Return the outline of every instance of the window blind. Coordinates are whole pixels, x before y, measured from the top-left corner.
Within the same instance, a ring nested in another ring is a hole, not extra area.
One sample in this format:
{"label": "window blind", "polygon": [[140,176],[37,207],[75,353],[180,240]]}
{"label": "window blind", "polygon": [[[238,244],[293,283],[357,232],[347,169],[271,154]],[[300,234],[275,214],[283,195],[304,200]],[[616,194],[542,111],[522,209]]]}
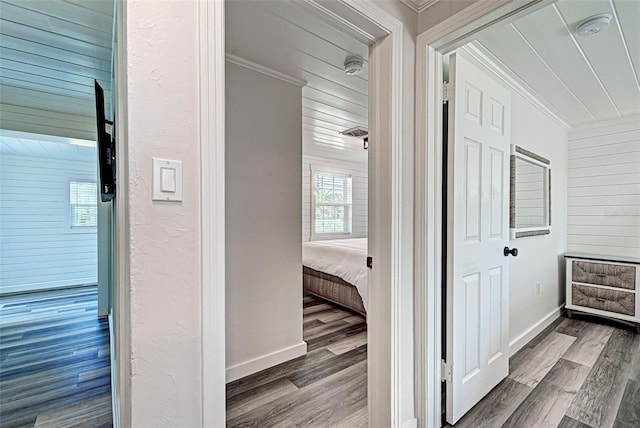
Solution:
{"label": "window blind", "polygon": [[314,199],[315,205],[314,214],[314,234],[347,234],[351,233],[352,201],[352,180],[350,176],[318,172],[314,174]]}
{"label": "window blind", "polygon": [[71,227],[93,227],[97,226],[97,187],[95,182],[88,182],[70,181],[69,186],[70,202],[70,217]]}

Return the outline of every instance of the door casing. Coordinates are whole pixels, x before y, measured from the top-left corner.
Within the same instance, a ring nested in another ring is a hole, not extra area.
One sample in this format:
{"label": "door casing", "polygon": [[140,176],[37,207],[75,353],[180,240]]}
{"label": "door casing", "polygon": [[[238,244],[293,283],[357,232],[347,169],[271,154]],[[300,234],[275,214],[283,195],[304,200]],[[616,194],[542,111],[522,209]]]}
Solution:
{"label": "door casing", "polygon": [[416,44],[416,139],[414,157],[415,184],[414,193],[414,282],[415,344],[415,392],[416,414],[419,427],[441,427],[442,297],[441,283],[443,268],[442,263],[442,227],[445,220],[442,216],[442,180],[443,142],[442,117],[443,55],[448,53],[477,38],[478,33],[495,25],[503,25],[551,4],[557,0],[500,0],[493,2],[479,1],[417,36]]}

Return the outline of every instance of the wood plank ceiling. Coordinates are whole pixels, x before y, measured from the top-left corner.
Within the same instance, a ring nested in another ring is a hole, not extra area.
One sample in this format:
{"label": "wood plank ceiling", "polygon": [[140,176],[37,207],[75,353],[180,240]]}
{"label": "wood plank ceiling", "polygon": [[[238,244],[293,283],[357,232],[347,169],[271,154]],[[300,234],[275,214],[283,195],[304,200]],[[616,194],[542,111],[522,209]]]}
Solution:
{"label": "wood plank ceiling", "polygon": [[95,134],[95,109],[93,79],[98,79],[105,90],[108,113],[110,109],[114,0],[0,0],[0,98],[3,127],[18,131],[48,130],[50,134],[78,138],[92,138]]}
{"label": "wood plank ceiling", "polygon": [[[226,1],[226,46],[229,53],[308,83],[303,89],[303,150],[305,154],[362,162],[367,159],[362,140],[341,136],[339,132],[355,126],[368,126],[368,45],[322,20],[300,2],[269,1],[265,2],[239,1]],[[350,54],[358,54],[365,59],[364,71],[359,75],[350,77],[343,72],[345,57]]]}
{"label": "wood plank ceiling", "polygon": [[[490,30],[471,44],[496,63],[526,88],[570,126],[601,121],[640,114],[640,0],[561,0],[511,24]],[[593,36],[581,37],[576,35],[574,27],[584,19],[601,12],[613,15],[609,28]]]}

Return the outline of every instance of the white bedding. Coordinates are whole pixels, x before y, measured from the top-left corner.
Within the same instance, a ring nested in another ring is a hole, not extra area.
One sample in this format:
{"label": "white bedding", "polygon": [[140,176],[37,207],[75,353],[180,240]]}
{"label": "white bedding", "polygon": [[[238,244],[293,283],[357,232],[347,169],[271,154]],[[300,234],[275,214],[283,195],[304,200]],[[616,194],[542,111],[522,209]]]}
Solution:
{"label": "white bedding", "polygon": [[367,304],[367,269],[366,265],[367,249],[367,238],[358,238],[354,239],[327,240],[323,241],[303,242],[303,265],[315,270],[339,277],[351,284],[355,286],[362,298],[366,310]]}

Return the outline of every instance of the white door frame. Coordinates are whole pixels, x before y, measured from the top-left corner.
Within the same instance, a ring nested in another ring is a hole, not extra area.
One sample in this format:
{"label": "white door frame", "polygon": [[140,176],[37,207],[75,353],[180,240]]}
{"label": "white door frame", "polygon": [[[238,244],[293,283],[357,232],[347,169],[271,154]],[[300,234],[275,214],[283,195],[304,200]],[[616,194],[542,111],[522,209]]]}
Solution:
{"label": "white door frame", "polygon": [[[341,0],[331,3],[304,0],[326,18],[337,20],[366,38],[372,37],[360,28],[349,23],[365,20],[384,30],[387,35],[376,43],[369,61],[371,74],[370,95],[370,118],[377,118],[370,125],[371,144],[378,144],[374,171],[370,171],[370,183],[376,191],[376,197],[369,210],[370,251],[375,263],[369,279],[369,336],[368,353],[369,375],[368,381],[369,420],[380,426],[400,426],[400,392],[401,372],[400,355],[402,348],[400,341],[400,288],[406,274],[402,272],[400,232],[402,225],[402,146],[402,70],[403,24],[368,0]],[[220,344],[225,344],[225,166],[224,162],[225,136],[225,78],[224,74],[225,56],[224,2],[201,0],[199,4],[200,74],[201,181],[202,273],[202,426],[219,427],[225,425],[225,357]]]}
{"label": "white door frame", "polygon": [[446,54],[476,38],[479,32],[494,25],[507,23],[552,3],[557,0],[497,0],[493,1],[479,1],[419,35],[416,41],[416,124],[415,169],[415,252],[414,271],[415,281],[416,389],[416,414],[420,427],[441,427],[441,374],[442,304],[441,281],[442,276],[441,251],[443,219],[441,215],[442,201],[442,86],[443,78],[442,57]]}

